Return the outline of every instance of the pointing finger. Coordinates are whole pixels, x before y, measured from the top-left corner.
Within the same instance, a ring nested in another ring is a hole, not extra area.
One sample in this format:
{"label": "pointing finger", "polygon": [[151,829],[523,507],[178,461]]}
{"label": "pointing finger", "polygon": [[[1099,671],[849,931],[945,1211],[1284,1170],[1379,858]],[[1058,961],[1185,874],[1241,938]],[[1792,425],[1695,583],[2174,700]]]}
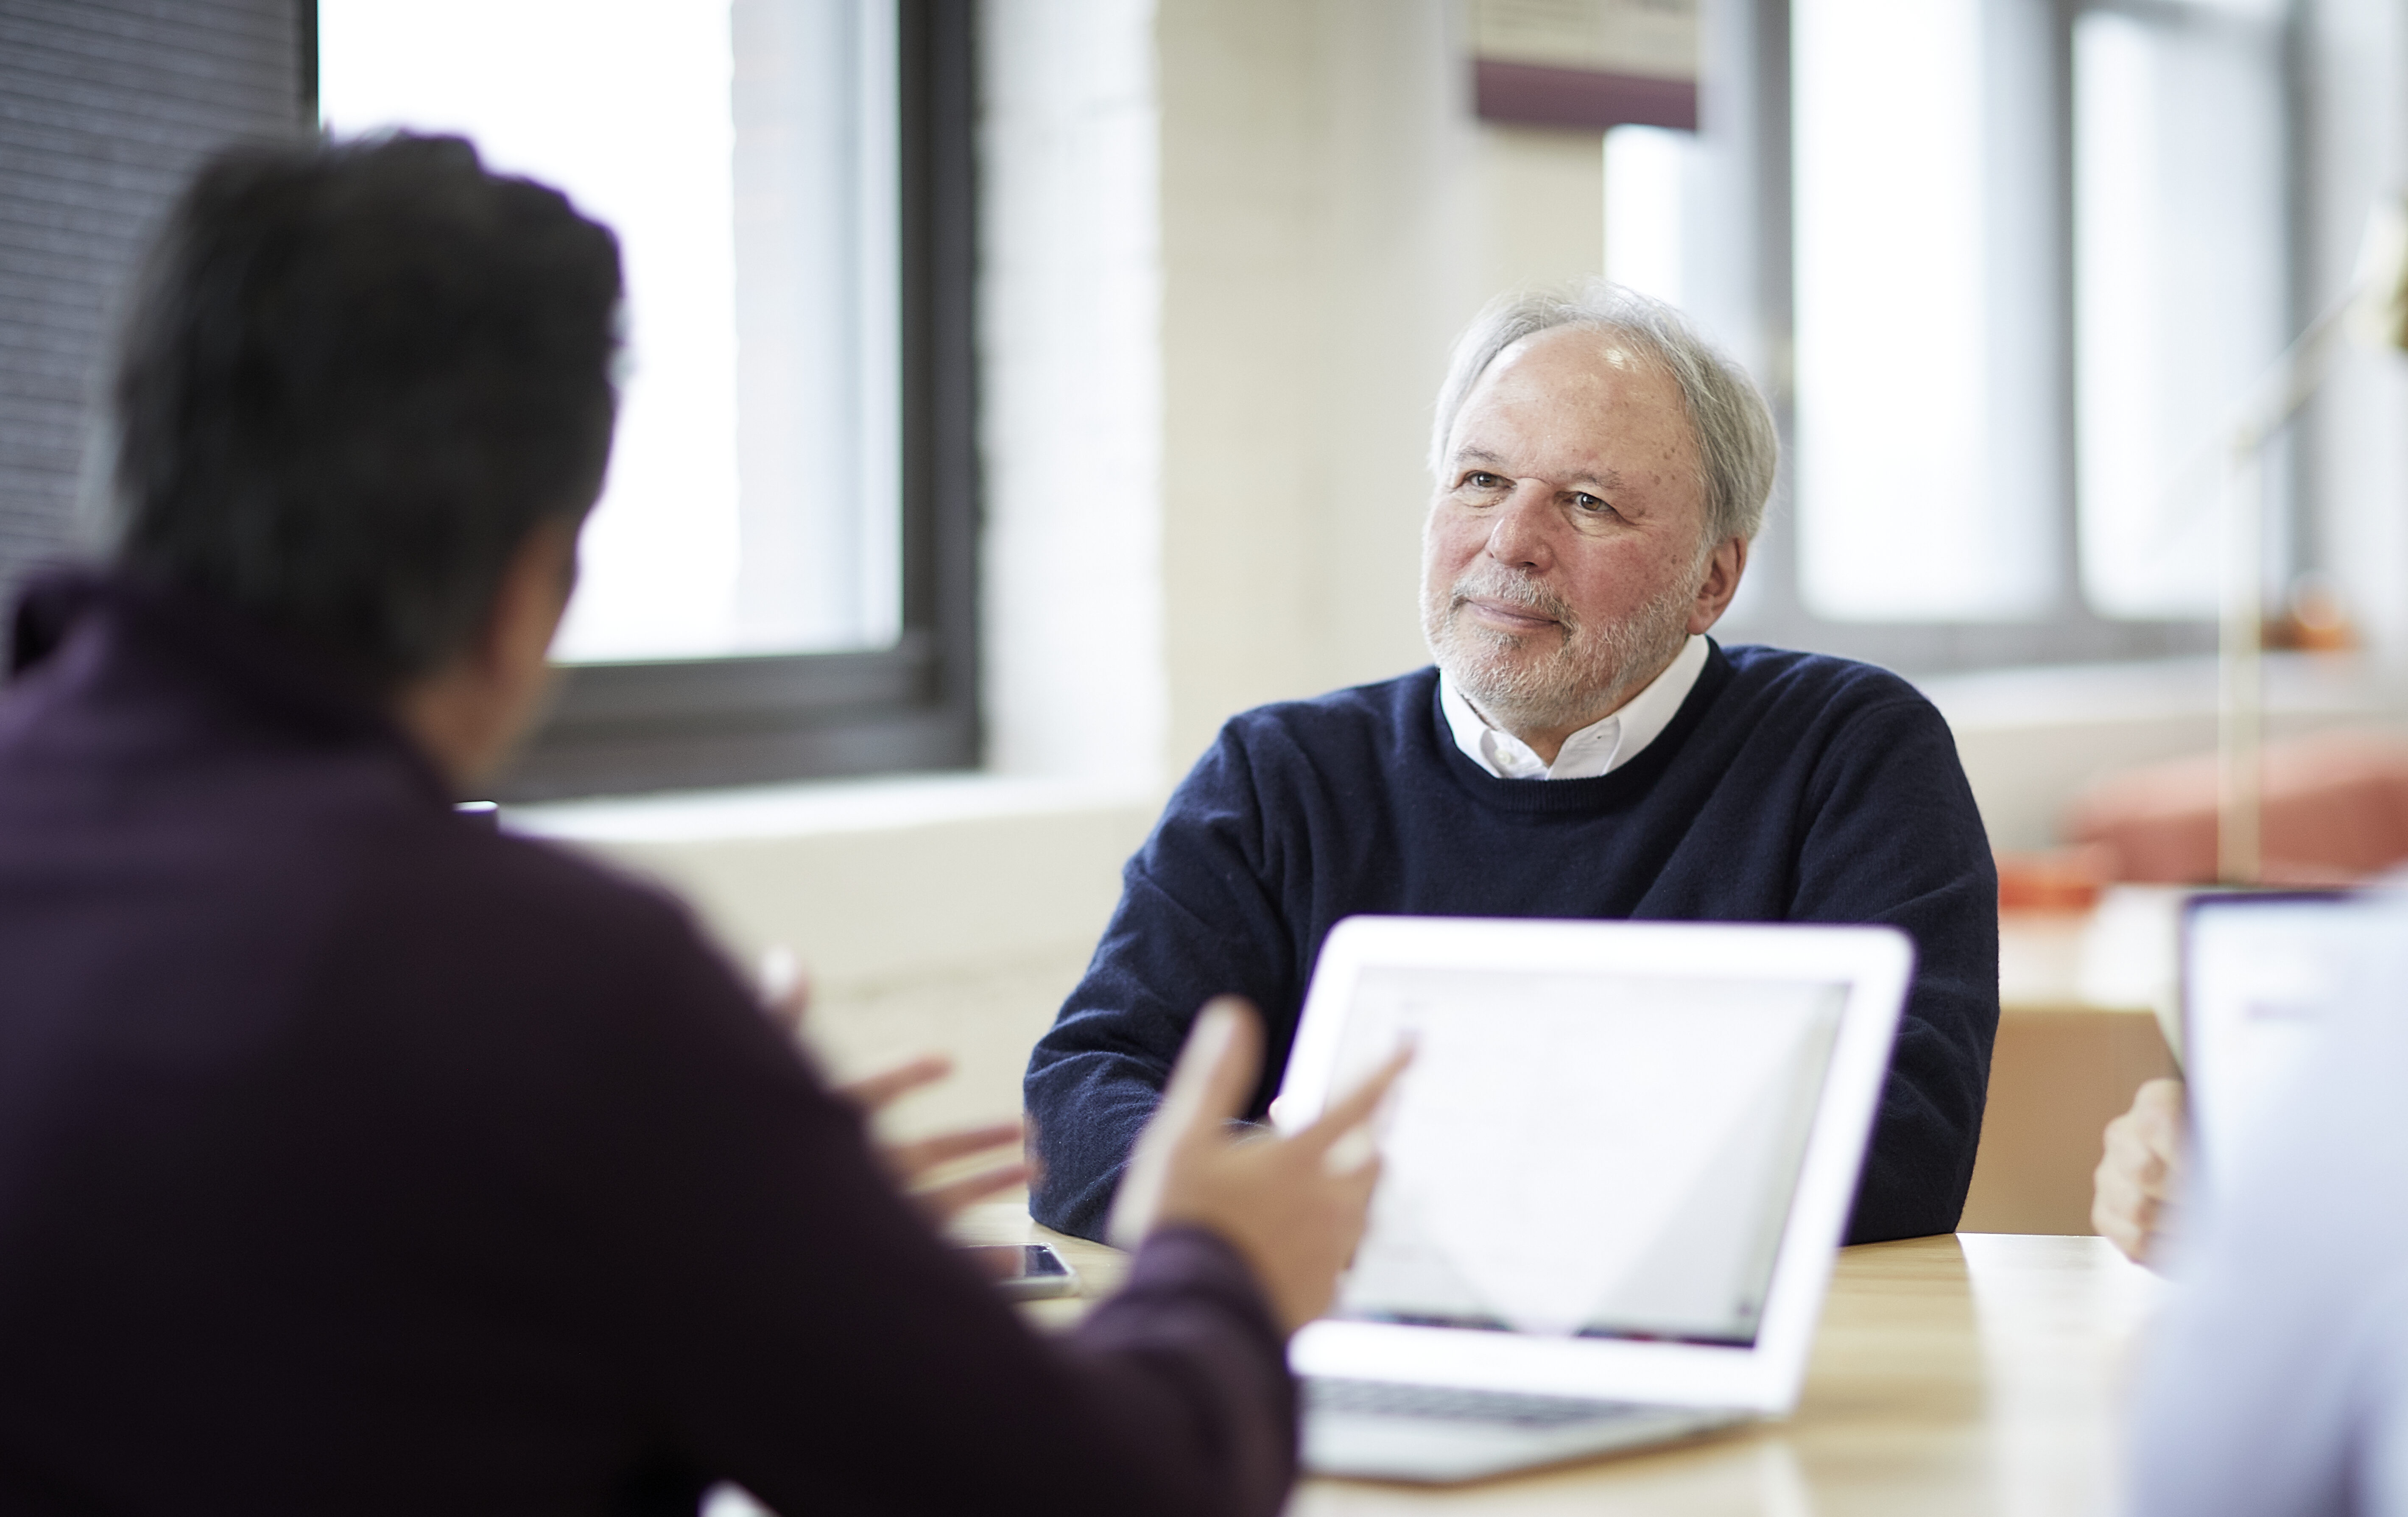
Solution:
{"label": "pointing finger", "polygon": [[1312,1125],[1297,1134],[1295,1140],[1304,1145],[1328,1150],[1369,1119],[1413,1057],[1413,1048],[1409,1044],[1396,1051],[1378,1069],[1327,1109]]}
{"label": "pointing finger", "polygon": [[1204,1135],[1220,1135],[1227,1119],[1240,1112],[1259,1066],[1262,1037],[1259,1021],[1252,1007],[1237,997],[1220,997],[1207,1004],[1198,1016],[1167,1083],[1163,1098],[1131,1152],[1107,1225],[1108,1238],[1117,1246],[1132,1248],[1151,1230],[1175,1156]]}
{"label": "pointing finger", "polygon": [[1168,1132],[1181,1137],[1197,1130],[1218,1131],[1226,1122],[1241,1115],[1254,1088],[1260,1063],[1262,1039],[1260,1019],[1250,1005],[1239,997],[1223,995],[1204,1007],[1169,1079],[1156,1120]]}

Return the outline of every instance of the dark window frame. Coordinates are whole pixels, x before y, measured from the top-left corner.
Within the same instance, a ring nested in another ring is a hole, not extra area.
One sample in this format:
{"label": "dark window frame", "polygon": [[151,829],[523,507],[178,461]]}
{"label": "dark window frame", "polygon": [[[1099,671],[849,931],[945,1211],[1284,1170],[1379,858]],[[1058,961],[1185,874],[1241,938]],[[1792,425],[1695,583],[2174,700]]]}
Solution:
{"label": "dark window frame", "polygon": [[853,652],[566,665],[552,711],[497,789],[503,800],[527,801],[879,773],[972,768],[980,759],[977,538],[980,514],[975,390],[975,80],[971,0],[901,0],[898,11],[900,136],[902,635],[892,648]]}

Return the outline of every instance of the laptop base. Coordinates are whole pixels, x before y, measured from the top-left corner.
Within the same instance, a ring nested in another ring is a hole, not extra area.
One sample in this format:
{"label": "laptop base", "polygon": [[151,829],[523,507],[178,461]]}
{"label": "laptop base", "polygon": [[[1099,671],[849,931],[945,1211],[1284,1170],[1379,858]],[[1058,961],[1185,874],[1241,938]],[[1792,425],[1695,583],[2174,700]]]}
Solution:
{"label": "laptop base", "polygon": [[1447,1389],[1317,1380],[1308,1381],[1301,1464],[1314,1475],[1424,1483],[1453,1483],[1608,1453],[1633,1451],[1688,1438],[1749,1420],[1737,1411],[1451,1391]]}

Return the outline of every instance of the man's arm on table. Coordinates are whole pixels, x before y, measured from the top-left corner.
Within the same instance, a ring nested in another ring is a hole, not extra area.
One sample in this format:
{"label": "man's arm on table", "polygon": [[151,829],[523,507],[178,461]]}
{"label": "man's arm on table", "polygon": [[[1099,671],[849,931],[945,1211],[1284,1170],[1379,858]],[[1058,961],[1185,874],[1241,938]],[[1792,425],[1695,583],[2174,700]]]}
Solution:
{"label": "man's arm on table", "polygon": [[1857,715],[1815,777],[1811,819],[1800,852],[1793,921],[1889,923],[1909,933],[1918,951],[1914,985],[1899,1027],[1846,1239],[1853,1243],[1948,1232],[1958,1223],[1973,1166],[1998,1019],[1997,888],[1994,861],[1950,733],[1938,712],[1917,697],[1885,702]]}
{"label": "man's arm on table", "polygon": [[[1217,994],[1241,995],[1273,1013],[1297,1002],[1290,926],[1263,883],[1275,866],[1244,749],[1227,728],[1176,792],[1145,844],[1124,869],[1124,893],[1085,976],[1032,1053],[1024,1090],[1038,1172],[1031,1188],[1031,1212],[1040,1224],[1075,1236],[1100,1239],[1129,1149],[1160,1100],[1163,1083],[1200,1005]],[[1288,1029],[1276,1021],[1268,1029],[1273,1048],[1284,1047]],[[1257,1099],[1267,1099],[1275,1067],[1267,1067]]]}
{"label": "man's arm on table", "polygon": [[585,1165],[627,1309],[624,1330],[663,1395],[664,1437],[710,1477],[738,1480],[780,1510],[868,1510],[896,1513],[1272,1513],[1293,1476],[1294,1407],[1283,1355],[1286,1327],[1239,1248],[1212,1231],[1171,1225],[1140,1249],[1126,1290],[1097,1307],[1068,1340],[1040,1339],[890,1186],[852,1112],[812,1080],[776,1029],[717,966],[698,953],[669,980],[639,989],[664,1013],[626,1013],[621,1068]]}

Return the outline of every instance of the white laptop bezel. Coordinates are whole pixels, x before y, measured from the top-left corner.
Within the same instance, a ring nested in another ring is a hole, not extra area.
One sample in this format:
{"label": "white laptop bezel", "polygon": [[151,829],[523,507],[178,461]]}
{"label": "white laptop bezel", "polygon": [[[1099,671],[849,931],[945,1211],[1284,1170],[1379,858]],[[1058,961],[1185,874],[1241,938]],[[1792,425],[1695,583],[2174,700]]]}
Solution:
{"label": "white laptop bezel", "polygon": [[1290,1131],[1314,1120],[1326,1101],[1346,1014],[1366,968],[1477,969],[1509,966],[1517,972],[1578,971],[1823,980],[1846,986],[1842,1020],[1753,1347],[1538,1337],[1502,1332],[1324,1319],[1309,1324],[1291,1341],[1290,1361],[1297,1373],[1784,1413],[1795,1405],[1834,1258],[1851,1205],[1914,965],[1912,941],[1895,928],[1365,916],[1342,920],[1324,943],[1272,1115]]}

